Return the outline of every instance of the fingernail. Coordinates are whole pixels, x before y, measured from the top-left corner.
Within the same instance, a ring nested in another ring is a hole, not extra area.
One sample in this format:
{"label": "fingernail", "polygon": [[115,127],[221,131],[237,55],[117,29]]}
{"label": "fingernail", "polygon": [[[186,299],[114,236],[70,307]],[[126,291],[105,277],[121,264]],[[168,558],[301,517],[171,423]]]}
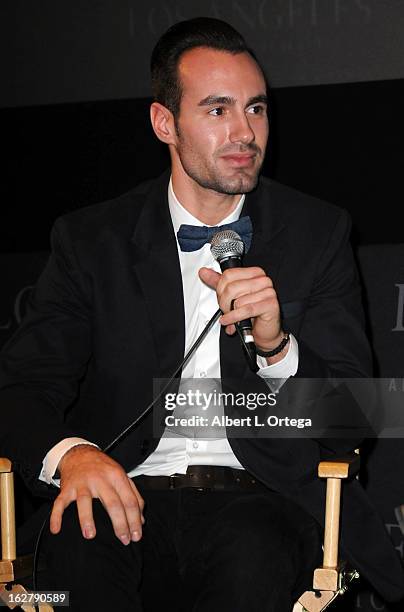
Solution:
{"label": "fingernail", "polygon": [[124,534],[125,535],[121,535],[120,538],[121,540],[124,545],[128,545],[130,540],[129,539],[128,535]]}
{"label": "fingernail", "polygon": [[141,536],[140,537],[140,533],[137,531],[133,531],[132,534],[132,541],[139,541]]}
{"label": "fingernail", "polygon": [[90,538],[94,537],[94,530],[90,527],[86,527],[84,530],[84,534],[86,538]]}

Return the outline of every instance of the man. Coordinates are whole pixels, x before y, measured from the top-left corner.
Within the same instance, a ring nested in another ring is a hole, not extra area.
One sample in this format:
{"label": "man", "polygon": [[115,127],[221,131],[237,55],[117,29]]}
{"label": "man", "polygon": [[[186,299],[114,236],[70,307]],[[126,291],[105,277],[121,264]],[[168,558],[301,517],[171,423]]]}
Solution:
{"label": "man", "polygon": [[[218,305],[224,314],[182,372],[183,379],[197,377],[250,379],[258,391],[286,384],[288,377],[367,376],[371,370],[369,349],[364,335],[358,283],[348,243],[349,221],[345,212],[258,177],[268,138],[267,95],[264,74],[240,35],[222,21],[200,18],[175,25],[159,40],[152,57],[153,102],[150,117],[156,136],[170,147],[171,172],[115,200],[65,216],[56,222],[52,236],[53,254],[36,288],[27,318],[4,352],[2,371],[2,405],[8,408],[7,423],[0,437],[0,450],[10,456],[33,490],[48,496],[60,484],[42,545],[51,571],[47,584],[39,587],[70,590],[73,609],[140,610],[153,608],[157,589],[167,609],[200,611],[291,610],[294,599],[310,584],[310,574],[319,560],[323,488],[314,477],[318,459],[353,448],[354,440],[264,439],[226,438],[199,442],[183,437],[155,436],[151,413],[107,455],[101,450],[151,403],[154,378],[169,378]],[[386,598],[396,599],[402,592],[399,563],[382,528],[356,481],[347,486],[342,542],[349,559],[372,580]],[[241,217],[250,216],[254,235],[243,266],[221,274],[207,243],[195,251],[181,251],[181,225],[216,226],[235,222]],[[258,375],[248,370],[233,324],[252,317],[254,343],[264,356],[258,357]],[[368,536],[375,539],[373,554],[359,554]]]}

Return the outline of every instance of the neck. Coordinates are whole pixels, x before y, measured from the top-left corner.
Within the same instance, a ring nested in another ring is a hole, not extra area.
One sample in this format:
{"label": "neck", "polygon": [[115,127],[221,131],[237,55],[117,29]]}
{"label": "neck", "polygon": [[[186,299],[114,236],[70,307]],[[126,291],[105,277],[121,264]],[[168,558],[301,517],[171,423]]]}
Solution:
{"label": "neck", "polygon": [[231,213],[235,210],[241,196],[240,194],[231,195],[223,194],[207,188],[202,187],[187,175],[183,172],[178,172],[173,166],[172,171],[172,182],[173,190],[178,200],[187,211],[204,224],[209,225],[217,225]]}

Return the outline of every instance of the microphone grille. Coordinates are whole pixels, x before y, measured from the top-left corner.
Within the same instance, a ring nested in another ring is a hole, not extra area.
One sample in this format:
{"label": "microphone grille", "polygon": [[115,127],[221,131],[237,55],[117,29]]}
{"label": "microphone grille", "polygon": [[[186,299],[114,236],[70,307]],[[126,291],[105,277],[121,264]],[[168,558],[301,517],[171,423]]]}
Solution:
{"label": "microphone grille", "polygon": [[221,260],[226,257],[241,257],[244,252],[244,243],[239,235],[234,230],[223,230],[216,233],[211,240],[211,251],[214,258],[220,263]]}

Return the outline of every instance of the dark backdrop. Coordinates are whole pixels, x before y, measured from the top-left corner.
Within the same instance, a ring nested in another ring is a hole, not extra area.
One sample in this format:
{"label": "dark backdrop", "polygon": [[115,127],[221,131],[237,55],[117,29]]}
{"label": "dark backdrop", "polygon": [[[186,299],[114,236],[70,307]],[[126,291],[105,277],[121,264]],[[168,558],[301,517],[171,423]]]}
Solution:
{"label": "dark backdrop", "polygon": [[152,47],[162,32],[176,21],[202,15],[228,20],[244,35],[266,70],[272,89],[271,114],[271,145],[264,173],[307,192],[342,205],[353,215],[356,243],[402,242],[399,220],[404,133],[402,117],[404,105],[404,0],[192,0],[149,0],[145,4],[134,0],[45,0],[1,0],[0,5],[0,65],[1,71],[0,106],[1,140],[7,163],[1,163],[0,192],[0,250],[4,252],[47,249],[50,227],[57,216],[75,208],[112,197],[159,173],[167,164],[166,152],[153,136],[148,119],[150,89],[149,60]]}
{"label": "dark backdrop", "polygon": [[[112,197],[161,172],[169,164],[165,147],[156,140],[149,124],[149,98],[141,98],[1,109],[0,116],[2,123],[3,143],[10,166],[0,183],[1,210],[0,231],[0,247],[3,252],[48,249],[49,230],[56,217],[70,210]],[[404,106],[404,79],[399,80],[281,88],[271,90],[271,141],[263,173],[297,188],[343,206],[351,213],[354,221],[354,240],[359,243],[403,242],[403,231],[399,219],[402,206],[402,180],[404,164],[404,133],[402,117]]]}
{"label": "dark backdrop", "polygon": [[[153,136],[148,120],[149,92],[147,70],[150,48],[161,32],[175,21],[201,14],[227,19],[242,31],[265,65],[272,84],[271,99],[271,139],[264,174],[347,208],[353,218],[355,244],[374,244],[370,251],[360,250],[370,336],[375,350],[378,376],[403,376],[402,339],[404,331],[400,297],[404,284],[402,247],[378,247],[378,243],[404,243],[400,214],[402,206],[404,77],[404,3],[400,0],[205,0],[151,0],[143,5],[134,0],[41,0],[40,4],[24,0],[3,0],[0,4],[0,31],[2,83],[0,94],[0,116],[3,156],[0,184],[0,273],[2,292],[0,315],[0,345],[18,324],[29,290],[47,256],[49,231],[55,218],[64,213],[114,196],[159,173],[168,165],[167,152]],[[402,465],[403,440],[381,440],[369,454],[367,488],[379,508],[399,555],[403,558],[404,529],[395,513],[402,501],[402,480],[396,469]],[[347,597],[344,610],[363,612],[399,610],[400,606],[387,606],[367,589]],[[29,514],[31,502],[22,498],[18,507],[22,517]],[[380,350],[388,355],[387,369],[383,367]]]}

